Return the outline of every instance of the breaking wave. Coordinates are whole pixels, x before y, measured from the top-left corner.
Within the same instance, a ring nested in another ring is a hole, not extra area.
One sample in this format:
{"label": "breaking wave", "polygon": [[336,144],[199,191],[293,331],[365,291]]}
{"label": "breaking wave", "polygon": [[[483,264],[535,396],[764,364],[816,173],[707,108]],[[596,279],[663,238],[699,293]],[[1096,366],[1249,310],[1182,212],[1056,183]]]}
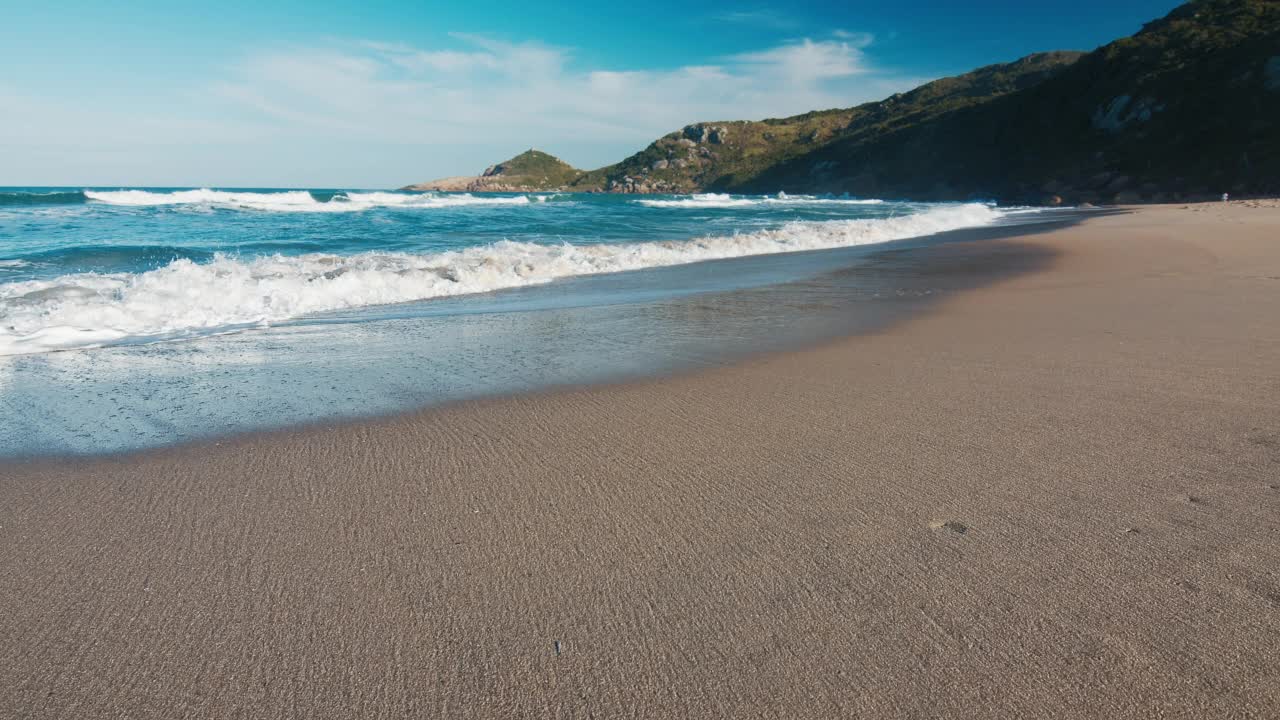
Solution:
{"label": "breaking wave", "polygon": [[819,197],[807,195],[787,195],[783,194],[773,197],[736,197],[729,194],[709,193],[674,199],[639,199],[637,203],[649,207],[672,208],[731,208],[757,206],[798,205],[872,205],[883,204],[884,200]]}
{"label": "breaking wave", "polygon": [[[181,258],[153,270],[133,273],[77,273],[50,279],[0,284],[0,356],[192,337],[281,322],[309,314],[475,293],[545,283],[572,276],[617,272],[736,257],[873,244],[997,222],[1002,212],[983,204],[941,206],[892,218],[794,222],[769,230],[680,241],[573,245],[555,245],[508,241],[436,253],[371,252],[353,255],[316,254],[240,258],[216,253],[207,263]],[[305,203],[300,194],[282,193],[281,203]],[[144,199],[125,190],[114,198]]]}
{"label": "breaking wave", "polygon": [[326,200],[319,200],[309,191],[257,192],[241,192],[198,189],[166,192],[156,192],[141,190],[100,191],[87,190],[82,193],[90,201],[112,205],[141,207],[147,206],[192,205],[238,209],[285,212],[350,212],[382,207],[427,208],[448,208],[472,206],[529,205],[529,196],[500,197],[494,196],[477,197],[469,194],[411,194],[388,192],[338,192]]}

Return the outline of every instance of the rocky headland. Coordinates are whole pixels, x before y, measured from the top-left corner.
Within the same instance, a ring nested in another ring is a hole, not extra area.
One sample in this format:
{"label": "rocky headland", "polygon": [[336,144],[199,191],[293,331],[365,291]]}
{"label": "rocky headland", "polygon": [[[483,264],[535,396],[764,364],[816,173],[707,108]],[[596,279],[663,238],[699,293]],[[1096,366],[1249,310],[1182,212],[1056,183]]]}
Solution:
{"label": "rocky headland", "polygon": [[1050,51],[934,81],[878,102],[778,119],[694,123],[664,136],[619,163],[583,172],[548,154],[532,150],[473,177],[450,178],[408,187],[412,190],[613,192],[618,193],[847,193],[858,196],[926,200],[994,199],[1004,202],[1048,204],[1171,202],[1206,199],[1228,192],[1237,195],[1280,195],[1280,0],[1195,0],[1144,26],[1139,32],[1089,52]]}

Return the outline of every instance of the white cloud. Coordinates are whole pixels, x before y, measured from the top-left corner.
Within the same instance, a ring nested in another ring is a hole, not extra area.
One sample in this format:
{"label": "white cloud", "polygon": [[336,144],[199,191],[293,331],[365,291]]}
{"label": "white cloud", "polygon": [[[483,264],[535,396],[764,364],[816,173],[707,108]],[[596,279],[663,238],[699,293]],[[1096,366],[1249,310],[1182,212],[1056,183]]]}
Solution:
{"label": "white cloud", "polygon": [[832,30],[832,36],[838,39],[845,41],[857,48],[864,48],[871,45],[875,39],[872,34],[863,32],[854,32],[841,29]]}
{"label": "white cloud", "polygon": [[[917,84],[921,80],[879,69],[867,58],[869,37],[850,34],[833,39],[801,39],[696,65],[662,69],[584,67],[568,49],[532,42],[511,42],[478,35],[456,34],[445,47],[420,47],[374,42],[296,48],[252,55],[227,68],[221,80],[165,93],[149,92],[145,102],[103,108],[69,96],[58,102],[0,90],[0,144],[11,151],[10,182],[32,177],[100,178],[102,182],[336,185],[363,183],[374,186],[473,172],[508,153],[536,145],[590,168],[619,160],[659,136],[691,122],[776,117],[875,100]],[[58,157],[58,168],[88,167],[87,172],[54,172],[50,157]],[[94,152],[111,154],[90,168],[85,161]]]}
{"label": "white cloud", "polygon": [[779,74],[791,81],[812,85],[824,79],[847,77],[868,72],[861,50],[845,42],[826,41],[816,42],[806,39],[800,42],[759,52],[742,54],[734,57],[737,61],[752,68],[760,75]]}
{"label": "white cloud", "polygon": [[914,80],[873,71],[857,40],[804,40],[724,58],[719,63],[662,70],[577,69],[569,50],[533,43],[511,43],[481,36],[457,34],[464,48],[424,49],[370,42],[341,50],[299,50],[253,57],[240,66],[235,78],[218,86],[219,95],[305,132],[340,130],[384,142],[421,143],[474,140],[477,133],[499,133],[546,145],[557,143],[627,141],[638,144],[692,121],[780,116],[821,108],[845,106],[903,89]]}

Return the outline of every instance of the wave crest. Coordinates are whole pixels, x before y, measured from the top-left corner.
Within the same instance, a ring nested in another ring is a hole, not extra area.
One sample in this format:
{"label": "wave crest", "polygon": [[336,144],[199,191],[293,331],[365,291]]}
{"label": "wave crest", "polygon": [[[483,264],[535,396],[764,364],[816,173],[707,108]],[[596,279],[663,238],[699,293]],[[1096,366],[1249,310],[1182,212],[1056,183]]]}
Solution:
{"label": "wave crest", "polygon": [[552,245],[505,241],[490,245],[430,254],[373,252],[350,256],[316,254],[239,259],[219,254],[204,264],[181,258],[155,270],[138,273],[80,273],[52,279],[0,284],[0,356],[133,342],[183,338],[281,322],[307,314],[467,294],[544,283],[567,277],[642,269],[726,258],[873,244],[996,222],[1002,213],[985,205],[943,206],[894,218],[793,222],[771,230],[681,241],[616,244]]}
{"label": "wave crest", "polygon": [[468,194],[409,194],[389,192],[339,192],[326,201],[317,200],[309,191],[255,192],[235,192],[206,189],[156,192],[141,190],[96,191],[87,189],[82,195],[90,201],[111,205],[139,207],[195,205],[235,209],[286,212],[349,212],[380,208],[447,208],[479,206],[529,205],[531,200],[526,196],[492,196],[479,197]]}
{"label": "wave crest", "polygon": [[789,196],[781,193],[774,197],[736,197],[729,194],[708,193],[673,199],[645,199],[635,200],[639,204],[650,207],[667,208],[733,208],[738,207],[787,205],[792,206],[815,205],[872,205],[883,204],[884,200],[819,197],[806,195],[797,195]]}

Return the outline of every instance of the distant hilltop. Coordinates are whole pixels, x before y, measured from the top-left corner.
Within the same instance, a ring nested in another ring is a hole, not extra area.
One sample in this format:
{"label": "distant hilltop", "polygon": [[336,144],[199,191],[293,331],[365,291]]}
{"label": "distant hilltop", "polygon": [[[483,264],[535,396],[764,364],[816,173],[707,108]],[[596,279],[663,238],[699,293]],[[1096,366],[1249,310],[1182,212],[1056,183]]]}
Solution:
{"label": "distant hilltop", "polygon": [[523,192],[534,192],[564,190],[586,173],[547,153],[531,149],[508,160],[486,168],[482,175],[450,177],[408,186],[401,189],[410,191]]}
{"label": "distant hilltop", "polygon": [[1280,0],[1195,0],[1146,25],[1140,32],[1089,52],[1047,52],[931,82],[909,92],[852,108],[817,111],[783,119],[697,123],[666,135],[618,164],[581,172],[551,155],[532,150],[470,178],[449,178],[408,189],[676,193],[709,192],[776,193],[830,193],[926,200],[993,199],[1017,203],[1162,202],[1204,198],[1222,193],[1280,195]]}

